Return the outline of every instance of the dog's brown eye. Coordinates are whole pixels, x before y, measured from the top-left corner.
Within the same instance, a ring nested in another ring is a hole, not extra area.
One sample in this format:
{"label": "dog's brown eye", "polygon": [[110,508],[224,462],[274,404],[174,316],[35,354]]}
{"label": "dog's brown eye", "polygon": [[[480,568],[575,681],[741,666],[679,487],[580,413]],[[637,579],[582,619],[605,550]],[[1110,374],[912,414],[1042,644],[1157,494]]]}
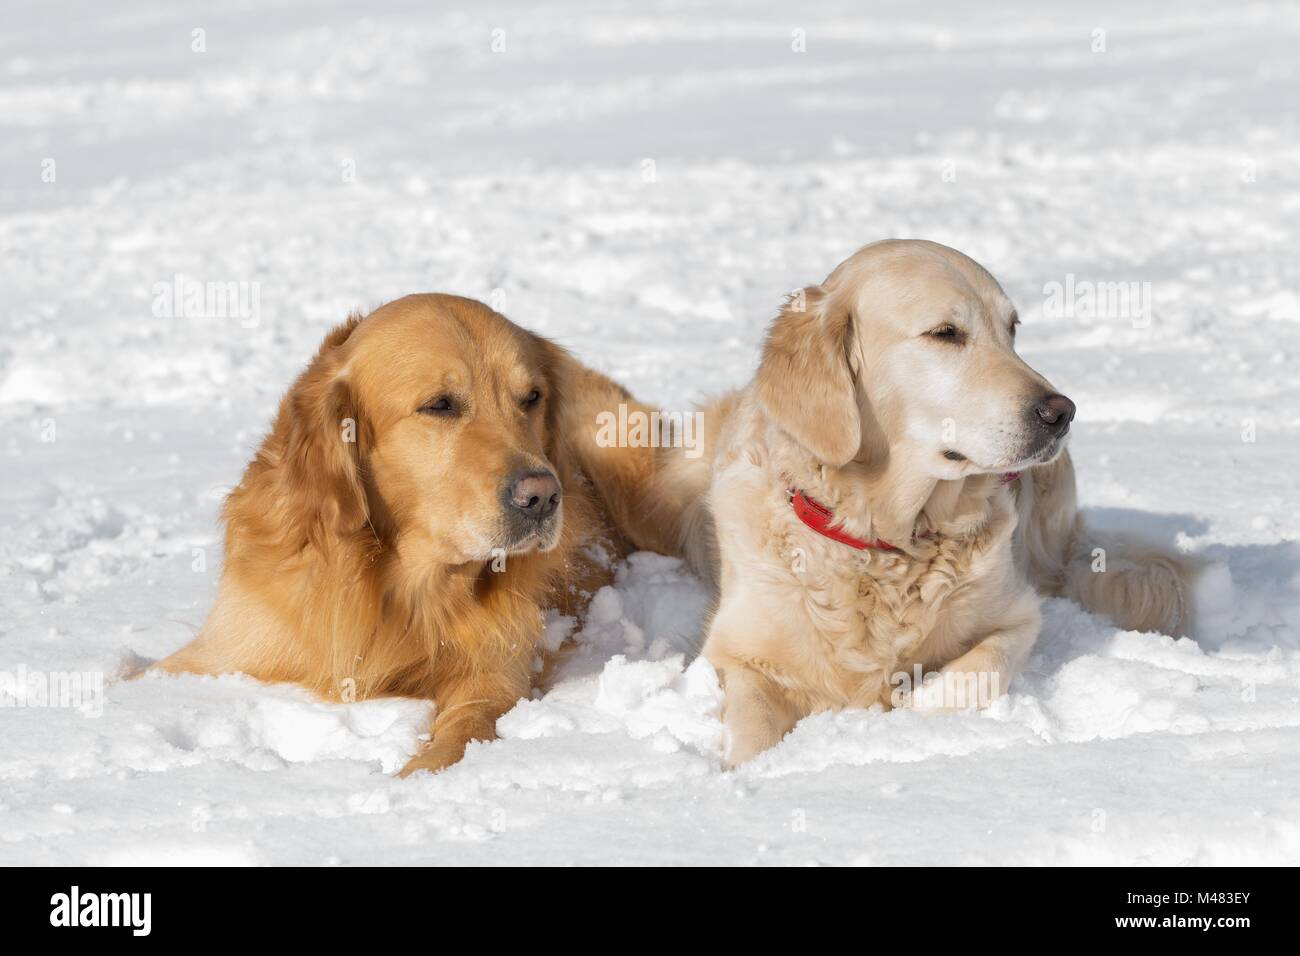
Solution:
{"label": "dog's brown eye", "polygon": [[458,412],[458,408],[456,402],[450,396],[440,396],[420,408],[421,413],[439,416],[455,416]]}
{"label": "dog's brown eye", "polygon": [[925,334],[929,337],[950,342],[960,342],[964,337],[963,333],[956,327],[950,324],[946,324],[935,328]]}
{"label": "dog's brown eye", "polygon": [[529,409],[535,407],[540,401],[542,396],[539,390],[533,389],[526,397],[523,402],[524,409]]}

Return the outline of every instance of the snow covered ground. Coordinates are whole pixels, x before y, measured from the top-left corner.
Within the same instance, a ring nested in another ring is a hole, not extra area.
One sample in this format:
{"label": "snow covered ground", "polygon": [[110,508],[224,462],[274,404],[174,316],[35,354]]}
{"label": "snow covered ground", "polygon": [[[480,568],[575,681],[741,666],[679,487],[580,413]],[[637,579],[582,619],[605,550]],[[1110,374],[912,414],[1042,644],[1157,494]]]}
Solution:
{"label": "snow covered ground", "polygon": [[[1300,14],[1294,4],[1106,2],[1055,14],[1039,3],[957,4],[714,4],[707,13],[669,0],[466,4],[460,13],[423,3],[101,4],[85,1],[9,10],[0,43],[0,701],[7,680],[65,671],[106,675],[87,708],[0,707],[0,863],[1300,863],[1300,376],[1300,153],[1296,114]],[[201,625],[220,573],[218,506],[266,428],[275,402],[329,325],[349,311],[417,290],[482,296],[662,406],[675,409],[750,376],[761,331],[786,291],[819,278],[861,243],[886,236],[930,237],[967,251],[998,275],[1021,309],[1021,351],[1080,405],[1074,448],[1084,502],[1096,523],[1140,528],[1214,560],[1197,641],[1126,632],[1053,600],[1030,671],[986,714],[943,717],[862,712],[812,717],[775,749],[736,774],[721,771],[717,685],[692,657],[706,600],[703,589],[670,558],[637,554],[597,602],[555,689],[503,718],[500,736],[443,774],[400,781],[389,775],[415,747],[428,706],[407,700],[332,706],[240,678],[115,680],[122,663],[176,649]],[[176,276],[257,291],[245,312],[225,317],[159,305]],[[1045,289],[1120,282],[1150,293],[1121,309],[1062,308]]]}

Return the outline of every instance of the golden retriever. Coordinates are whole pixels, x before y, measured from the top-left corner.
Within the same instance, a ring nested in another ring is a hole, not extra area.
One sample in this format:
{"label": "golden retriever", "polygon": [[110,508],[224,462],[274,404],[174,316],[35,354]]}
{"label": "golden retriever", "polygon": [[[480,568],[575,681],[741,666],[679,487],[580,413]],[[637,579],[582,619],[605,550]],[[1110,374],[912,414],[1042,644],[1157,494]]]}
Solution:
{"label": "golden retriever", "polygon": [[1063,449],[1076,406],[1015,353],[1016,310],[994,278],[970,258],[934,242],[889,240],[866,246],[835,269],[824,282],[794,295],[769,330],[758,372],[749,386],[706,407],[706,450],[697,461],[665,451],[643,494],[653,506],[624,530],[644,547],[664,536],[720,589],[703,650],[723,681],[730,764],[738,765],[779,741],[799,719],[813,712],[879,704],[941,710],[983,706],[1006,688],[1028,658],[1040,629],[1039,593],[1066,595],[1130,628],[1181,633],[1189,627],[1191,565],[1186,560],[1115,538],[1099,548],[1076,514],[1073,468]]}
{"label": "golden retriever", "polygon": [[[225,505],[225,563],[216,604],[196,640],[156,666],[167,672],[245,673],[262,680],[296,682],[326,698],[347,701],[382,695],[429,698],[438,705],[429,742],[402,771],[438,770],[460,760],[469,741],[494,738],[496,719],[529,692],[541,649],[544,608],[580,614],[586,599],[609,576],[609,559],[626,548],[615,526],[630,521],[649,451],[600,447],[593,439],[597,414],[633,400],[609,380],[583,367],[559,347],[516,326],[479,302],[449,295],[410,295],[343,324],[327,335],[316,357],[284,397],[272,429]],[[672,546],[649,528],[644,544],[663,550]],[[596,486],[614,490],[612,515]]]}

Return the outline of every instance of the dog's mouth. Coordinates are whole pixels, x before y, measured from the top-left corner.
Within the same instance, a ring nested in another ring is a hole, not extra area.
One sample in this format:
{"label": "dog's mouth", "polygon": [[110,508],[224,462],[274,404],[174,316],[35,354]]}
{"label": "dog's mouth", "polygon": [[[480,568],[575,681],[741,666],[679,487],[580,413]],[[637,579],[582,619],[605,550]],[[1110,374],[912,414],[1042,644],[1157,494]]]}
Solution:
{"label": "dog's mouth", "polygon": [[562,526],[561,513],[557,511],[544,519],[526,523],[513,521],[503,536],[505,542],[502,546],[507,553],[518,554],[551,551],[558,543]]}
{"label": "dog's mouth", "polygon": [[969,465],[968,474],[1001,474],[1051,462],[1059,455],[1065,446],[1069,430],[1068,426],[1063,431],[1048,437],[1033,448],[1020,454],[1015,458],[987,465],[980,464],[973,461],[963,453],[955,449],[947,449],[942,452],[942,456],[946,461]]}
{"label": "dog's mouth", "polygon": [[1002,473],[1010,471],[1018,471],[1032,466],[1046,464],[1054,460],[1064,449],[1069,431],[1068,425],[1064,430],[1041,441],[1038,446],[1025,453],[1018,461],[991,469],[990,471]]}
{"label": "dog's mouth", "polygon": [[1030,455],[1028,464],[1045,464],[1055,459],[1064,448],[1069,434],[1069,426],[1067,425],[1064,430],[1046,440],[1037,451]]}

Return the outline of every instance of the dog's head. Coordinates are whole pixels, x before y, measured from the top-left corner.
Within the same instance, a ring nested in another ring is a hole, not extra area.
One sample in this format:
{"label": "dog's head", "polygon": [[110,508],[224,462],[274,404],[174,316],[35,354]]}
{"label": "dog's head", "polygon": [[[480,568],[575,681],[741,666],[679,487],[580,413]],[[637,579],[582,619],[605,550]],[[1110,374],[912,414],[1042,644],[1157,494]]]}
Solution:
{"label": "dog's head", "polygon": [[372,533],[397,542],[402,554],[430,564],[453,565],[555,547],[560,534],[563,510],[561,483],[551,460],[550,410],[557,390],[556,367],[564,354],[550,343],[521,329],[480,302],[452,296],[427,294],[404,297],[332,331],[314,361],[285,398],[275,430],[282,439],[287,508],[302,511],[314,533],[346,535]]}
{"label": "dog's head", "polygon": [[759,400],[767,414],[820,461],[839,468],[853,461],[882,463],[897,455],[933,479],[946,480],[976,474],[1012,471],[1052,460],[1063,448],[1076,406],[1015,354],[1016,311],[999,285],[981,266],[959,252],[931,242],[890,240],[867,246],[838,266],[824,282],[793,297],[770,329],[756,383]]}

